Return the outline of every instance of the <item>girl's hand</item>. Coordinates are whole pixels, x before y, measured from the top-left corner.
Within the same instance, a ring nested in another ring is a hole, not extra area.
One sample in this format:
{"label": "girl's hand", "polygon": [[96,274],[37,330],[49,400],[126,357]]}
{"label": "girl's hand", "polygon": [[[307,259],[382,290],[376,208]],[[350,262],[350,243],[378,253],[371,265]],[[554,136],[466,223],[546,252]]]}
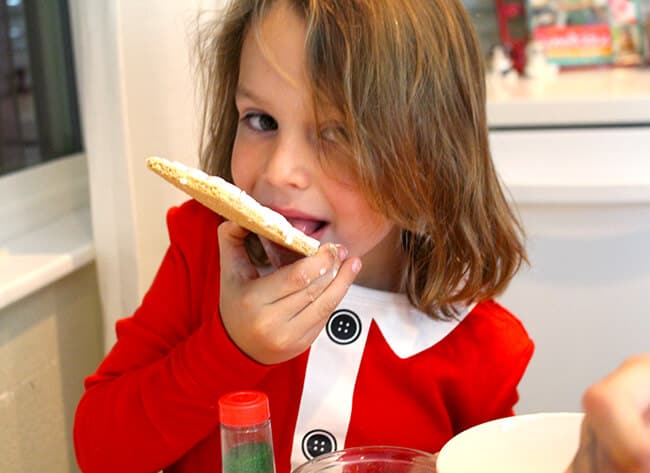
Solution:
{"label": "girl's hand", "polygon": [[256,269],[251,263],[244,247],[244,239],[249,232],[236,224],[227,221],[221,224],[218,230],[221,264],[220,311],[225,329],[235,344],[251,358],[262,364],[273,364],[288,360],[304,352],[313,342],[347,291],[362,266],[358,258],[347,259],[347,249],[331,244],[323,245],[315,255],[303,258],[268,275],[260,277]]}

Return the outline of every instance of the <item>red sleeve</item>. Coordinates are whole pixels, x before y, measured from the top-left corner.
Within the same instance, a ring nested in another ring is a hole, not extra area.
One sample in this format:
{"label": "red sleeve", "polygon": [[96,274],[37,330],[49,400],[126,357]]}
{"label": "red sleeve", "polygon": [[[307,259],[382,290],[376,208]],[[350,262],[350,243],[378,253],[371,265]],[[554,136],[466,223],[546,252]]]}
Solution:
{"label": "red sleeve", "polygon": [[86,390],[77,408],[74,429],[74,442],[78,462],[83,472],[157,471],[173,463],[218,426],[217,403],[219,396],[228,391],[253,387],[269,369],[245,356],[227,336],[218,314],[219,268],[217,240],[218,217],[193,200],[178,208],[171,209],[168,214],[170,245],[154,280],[141,305],[131,317],[119,321],[116,326],[117,342],[95,373],[86,379]]}
{"label": "red sleeve", "polygon": [[466,330],[465,336],[471,342],[466,346],[471,346],[464,355],[466,372],[463,376],[464,380],[461,384],[461,390],[458,394],[458,423],[454,426],[455,434],[483,422],[513,415],[515,406],[519,398],[517,389],[534,351],[534,345],[520,321],[499,304],[493,301],[479,303],[461,326]]}

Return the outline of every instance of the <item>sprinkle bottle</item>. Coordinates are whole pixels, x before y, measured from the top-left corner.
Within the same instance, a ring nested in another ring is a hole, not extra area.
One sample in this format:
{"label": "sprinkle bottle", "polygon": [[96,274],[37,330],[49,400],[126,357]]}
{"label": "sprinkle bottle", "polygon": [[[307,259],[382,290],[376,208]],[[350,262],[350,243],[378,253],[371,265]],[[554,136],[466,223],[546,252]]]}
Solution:
{"label": "sprinkle bottle", "polygon": [[219,408],[221,437],[222,473],[275,473],[275,466],[273,450],[269,403],[266,394],[256,391],[237,391],[222,396],[219,401]]}

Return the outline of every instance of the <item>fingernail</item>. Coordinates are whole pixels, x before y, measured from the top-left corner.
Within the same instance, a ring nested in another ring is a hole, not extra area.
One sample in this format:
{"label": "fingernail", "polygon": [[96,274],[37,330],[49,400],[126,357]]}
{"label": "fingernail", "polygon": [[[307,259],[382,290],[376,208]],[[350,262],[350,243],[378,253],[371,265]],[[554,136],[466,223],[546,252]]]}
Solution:
{"label": "fingernail", "polygon": [[359,273],[362,267],[362,264],[360,259],[355,259],[357,260],[353,261],[351,268],[354,273]]}
{"label": "fingernail", "polygon": [[347,248],[342,245],[338,244],[335,244],[339,260],[343,260],[348,256],[348,252]]}

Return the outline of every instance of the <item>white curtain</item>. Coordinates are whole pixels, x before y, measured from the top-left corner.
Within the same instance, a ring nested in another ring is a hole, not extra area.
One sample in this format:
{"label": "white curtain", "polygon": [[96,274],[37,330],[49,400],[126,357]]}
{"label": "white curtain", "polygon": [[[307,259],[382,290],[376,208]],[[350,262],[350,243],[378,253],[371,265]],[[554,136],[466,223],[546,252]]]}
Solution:
{"label": "white curtain", "polygon": [[165,225],[165,212],[170,207],[187,198],[145,168],[146,156],[157,155],[194,165],[198,164],[198,128],[199,106],[190,59],[199,10],[218,8],[220,0],[198,0],[179,2],[175,0],[71,0],[70,9],[85,148],[88,161],[92,222],[97,258],[98,278],[104,314],[104,347],[108,351],[115,341],[114,325],[117,319],[131,315],[149,286],[168,243]]}

